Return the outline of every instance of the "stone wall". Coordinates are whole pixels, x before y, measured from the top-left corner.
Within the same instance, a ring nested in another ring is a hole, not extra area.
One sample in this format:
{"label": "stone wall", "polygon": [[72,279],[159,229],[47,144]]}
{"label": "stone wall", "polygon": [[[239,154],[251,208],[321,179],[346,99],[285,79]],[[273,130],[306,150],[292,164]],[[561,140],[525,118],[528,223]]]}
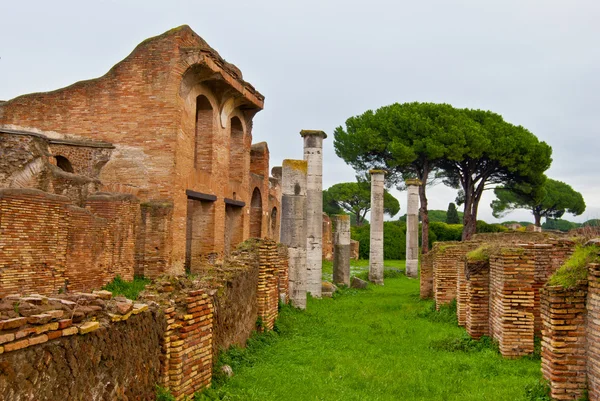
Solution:
{"label": "stone wall", "polygon": [[100,287],[119,275],[125,279],[132,279],[134,272],[135,241],[139,204],[133,196],[106,194],[90,198],[87,210],[72,205],[68,198],[32,189],[0,189],[0,297],[15,293],[32,292],[49,295],[64,291],[85,291]]}
{"label": "stone wall", "polygon": [[113,399],[154,400],[154,385],[158,382],[161,362],[160,346],[161,336],[165,329],[163,314],[157,309],[150,309],[144,304],[135,304],[123,299],[111,299],[110,293],[100,292],[96,294],[61,295],[59,299],[36,296],[4,298],[0,303],[0,393],[3,400],[35,401]]}

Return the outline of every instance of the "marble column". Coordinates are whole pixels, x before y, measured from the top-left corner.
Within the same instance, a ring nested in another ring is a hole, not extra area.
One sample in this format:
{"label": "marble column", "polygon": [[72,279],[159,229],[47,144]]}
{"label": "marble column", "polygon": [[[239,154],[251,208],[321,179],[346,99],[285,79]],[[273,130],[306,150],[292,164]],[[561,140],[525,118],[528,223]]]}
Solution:
{"label": "marble column", "polygon": [[419,210],[419,187],[422,183],[416,179],[408,179],[406,183],[408,195],[407,196],[407,219],[406,242],[406,276],[414,278],[418,277],[418,267],[419,255],[418,236],[419,222],[418,218]]}
{"label": "marble column", "polygon": [[288,246],[289,264],[289,296],[293,306],[302,309],[306,309],[306,283],[307,279],[306,258],[306,226],[306,208],[307,162],[303,160],[293,160],[285,159],[282,165],[282,192],[281,231],[280,238],[282,243]]}
{"label": "marble column", "polygon": [[327,136],[323,131],[313,130],[302,130],[300,133],[304,140],[304,160],[308,162],[307,183],[306,190],[307,194],[306,203],[306,209],[307,245],[306,251],[307,267],[307,290],[314,297],[320,298],[322,286],[322,226],[323,222],[322,217],[323,208],[322,199],[322,153],[323,141]]}
{"label": "marble column", "polygon": [[370,246],[369,269],[369,281],[375,284],[383,285],[384,257],[383,243],[384,237],[383,226],[384,204],[384,181],[385,171],[381,170],[370,170],[371,178],[371,200],[370,223]]}
{"label": "marble column", "polygon": [[334,229],[333,252],[333,282],[337,285],[341,285],[350,286],[350,215],[335,215],[333,218]]}

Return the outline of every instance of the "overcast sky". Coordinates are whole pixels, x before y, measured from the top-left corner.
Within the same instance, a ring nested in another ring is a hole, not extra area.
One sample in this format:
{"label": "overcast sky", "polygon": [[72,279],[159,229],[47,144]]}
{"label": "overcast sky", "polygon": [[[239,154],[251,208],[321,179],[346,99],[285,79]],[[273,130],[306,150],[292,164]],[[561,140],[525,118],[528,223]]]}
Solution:
{"label": "overcast sky", "polygon": [[[21,94],[57,89],[85,79],[101,76],[145,39],[186,23],[231,63],[237,64],[246,79],[266,97],[264,110],[254,118],[253,142],[268,141],[272,167],[287,158],[302,158],[301,129],[321,129],[327,132],[324,155],[324,189],[338,182],[354,181],[354,172],[333,151],[333,130],[349,117],[395,102],[446,102],[458,107],[490,109],[514,124],[523,125],[553,148],[553,163],[547,176],[566,182],[583,194],[588,210],[580,217],[564,216],[574,222],[600,217],[600,186],[596,184],[600,168],[598,131],[600,126],[600,3],[596,0],[546,0],[394,1],[366,0],[176,1],[18,1],[0,2],[0,99],[5,101]],[[446,209],[457,193],[441,185],[429,190],[429,209]],[[490,194],[481,201],[479,218],[492,222]],[[529,211],[513,212],[502,220],[533,220]],[[392,191],[401,201],[401,214],[405,214],[406,193]]]}

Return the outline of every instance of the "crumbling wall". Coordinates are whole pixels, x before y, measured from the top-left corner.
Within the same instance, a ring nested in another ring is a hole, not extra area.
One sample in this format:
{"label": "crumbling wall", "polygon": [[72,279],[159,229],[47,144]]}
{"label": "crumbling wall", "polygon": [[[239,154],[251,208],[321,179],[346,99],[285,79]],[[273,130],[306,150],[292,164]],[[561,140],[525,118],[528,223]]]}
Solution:
{"label": "crumbling wall", "polygon": [[147,305],[132,303],[123,299],[119,301],[104,293],[48,298],[36,296],[5,299],[0,302],[0,396],[5,401],[34,401],[116,399],[153,400],[160,369],[160,341],[166,325],[162,313],[156,309],[150,310]]}

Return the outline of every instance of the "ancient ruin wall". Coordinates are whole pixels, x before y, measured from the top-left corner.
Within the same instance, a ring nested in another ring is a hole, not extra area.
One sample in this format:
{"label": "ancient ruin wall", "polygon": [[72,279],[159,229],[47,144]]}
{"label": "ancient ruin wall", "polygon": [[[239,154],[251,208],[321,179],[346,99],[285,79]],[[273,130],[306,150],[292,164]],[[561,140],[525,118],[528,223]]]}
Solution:
{"label": "ancient ruin wall", "polygon": [[420,269],[420,295],[421,299],[428,299],[433,298],[433,251],[431,251],[426,254],[421,254]]}
{"label": "ancient ruin wall", "polygon": [[154,385],[158,382],[161,362],[160,353],[161,336],[165,329],[164,317],[159,310],[151,310],[145,304],[134,304],[127,300],[111,299],[110,293],[83,294],[58,298],[48,298],[37,296],[5,298],[0,304],[0,392],[2,400],[17,401],[120,399],[154,400]]}
{"label": "ancient ruin wall", "polygon": [[467,283],[466,295],[466,314],[465,327],[470,336],[477,339],[485,335],[489,335],[489,314],[490,300],[489,296],[490,276],[489,260],[473,261],[467,259],[464,266]]}
{"label": "ancient ruin wall", "polygon": [[[600,264],[590,264],[588,267],[588,285],[586,331],[587,359],[587,377],[589,397],[590,401],[595,401],[600,400]],[[576,332],[580,331],[578,326]]]}
{"label": "ancient ruin wall", "polygon": [[90,204],[90,209],[103,217],[72,205],[67,198],[33,189],[0,189],[0,296],[17,293],[31,292],[49,295],[67,290],[84,291],[99,288],[118,275],[125,279],[132,279],[134,271],[134,243],[139,205],[136,199],[127,196],[106,194],[95,198]]}
{"label": "ancient ruin wall", "polygon": [[[543,319],[542,344],[542,371],[544,378],[550,383],[550,396],[556,400],[578,400],[583,394],[587,387],[586,366],[586,309],[587,283],[583,283],[573,288],[566,289],[561,286],[546,286],[541,291],[541,315]],[[590,400],[598,400],[593,395]]]}

